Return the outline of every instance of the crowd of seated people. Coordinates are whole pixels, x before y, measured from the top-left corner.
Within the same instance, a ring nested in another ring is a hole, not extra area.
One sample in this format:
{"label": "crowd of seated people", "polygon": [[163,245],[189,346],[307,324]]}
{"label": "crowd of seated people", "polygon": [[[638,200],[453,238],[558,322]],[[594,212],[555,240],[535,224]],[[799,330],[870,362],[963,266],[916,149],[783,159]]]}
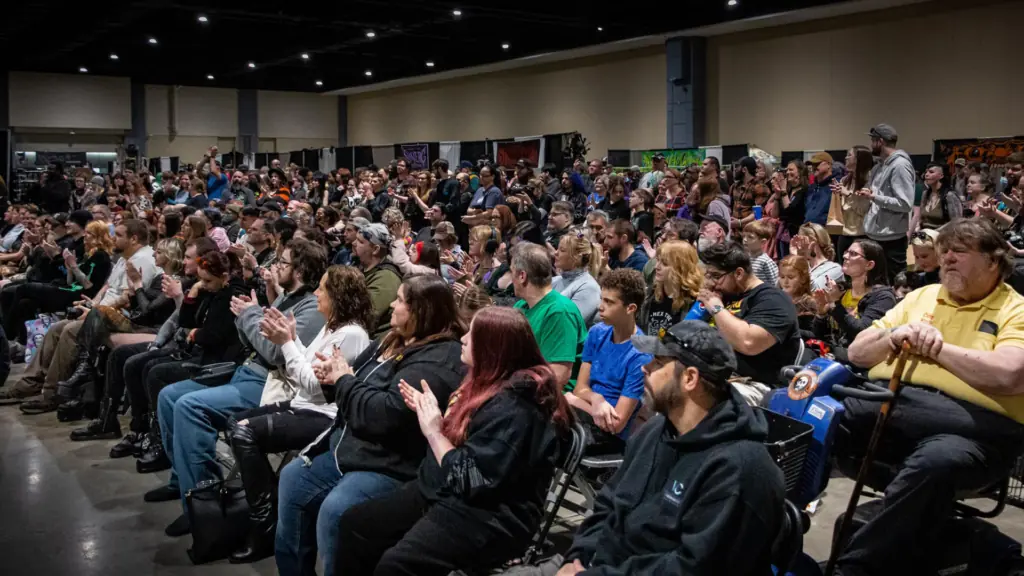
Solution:
{"label": "crowd of seated people", "polygon": [[[243,564],[274,556],[280,574],[437,574],[486,570],[521,556],[539,526],[548,485],[568,453],[574,427],[584,429],[587,455],[621,455],[619,472],[602,478],[596,503],[567,551],[534,569],[541,574],[765,574],[783,512],[783,478],[763,447],[768,423],[757,407],[771,389],[782,387],[780,368],[825,355],[879,380],[892,374],[892,352],[908,342],[916,363],[893,423],[905,441],[892,452],[902,465],[882,514],[855,533],[838,564],[843,575],[884,573],[895,556],[908,563],[950,509],[953,491],[983,485],[1006,471],[1024,447],[1024,300],[1017,292],[1024,278],[1023,154],[1009,157],[1005,182],[979,167],[930,165],[921,177],[925,191],[915,207],[915,171],[892,126],[879,125],[839,163],[824,153],[774,169],[765,158],[743,157],[728,170],[710,156],[700,166],[671,167],[657,154],[648,173],[633,168],[620,175],[599,160],[538,168],[523,160],[507,171],[487,161],[451,166],[443,159],[416,170],[409,161],[321,173],[295,165],[222,170],[215,151],[179,173],[116,172],[109,180],[53,167],[46,184],[66,179],[74,192],[62,203],[40,190],[6,209],[0,237],[0,320],[3,363],[30,361],[0,392],[0,404],[17,404],[23,414],[89,421],[70,432],[72,441],[109,441],[111,458],[133,457],[138,473],[167,472],[167,482],[144,495],[146,503],[173,502],[182,512],[165,530],[170,538],[189,534],[188,491],[225,477],[217,442],[228,441],[250,510],[247,532],[229,560]],[[877,404],[848,400],[846,451],[864,450]],[[269,456],[297,452],[277,477]],[[843,212],[841,222],[829,222],[830,207]],[[127,431],[118,417],[130,403]]]}

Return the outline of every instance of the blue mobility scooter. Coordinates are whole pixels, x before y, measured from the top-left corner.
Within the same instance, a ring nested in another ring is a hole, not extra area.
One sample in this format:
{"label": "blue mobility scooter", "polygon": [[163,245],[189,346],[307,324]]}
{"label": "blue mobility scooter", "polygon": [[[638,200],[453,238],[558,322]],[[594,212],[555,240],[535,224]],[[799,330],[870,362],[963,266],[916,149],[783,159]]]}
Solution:
{"label": "blue mobility scooter", "polygon": [[[842,398],[855,398],[874,401],[898,401],[898,386],[891,386],[895,391],[866,381],[843,365],[826,358],[817,358],[803,367],[791,366],[784,369],[784,378],[790,381],[788,388],[772,391],[766,401],[770,429],[769,450],[775,444],[773,455],[783,470],[787,486],[787,530],[802,530],[805,534],[811,523],[805,510],[807,505],[820,497],[826,488],[834,464],[846,477],[855,478],[860,474],[863,485],[880,494],[899,471],[899,464],[874,461],[869,457],[832,454],[837,436],[843,433],[840,423],[844,410]],[[981,519],[998,516],[1005,507],[1010,475],[980,492],[956,495],[961,499],[982,496],[994,498],[997,504],[991,511],[982,511],[959,502],[929,557],[929,565],[922,566],[918,574],[926,575],[1024,576],[1024,561],[1021,557],[1021,545]],[[776,573],[798,576],[822,576],[823,570],[815,561],[801,551],[783,557],[784,565],[776,565]],[[857,507],[846,534],[841,536],[842,516],[836,521],[832,548],[841,550],[850,534],[880,507],[881,500],[873,500]],[[800,508],[799,522],[795,527],[790,508]],[[859,485],[852,498],[848,513],[859,496]],[[864,459],[868,464],[861,470]]]}

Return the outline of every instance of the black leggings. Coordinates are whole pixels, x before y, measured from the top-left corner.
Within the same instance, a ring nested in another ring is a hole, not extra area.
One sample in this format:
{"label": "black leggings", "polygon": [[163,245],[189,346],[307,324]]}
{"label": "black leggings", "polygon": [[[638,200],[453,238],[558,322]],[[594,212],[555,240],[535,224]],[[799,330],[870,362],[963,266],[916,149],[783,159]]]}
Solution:
{"label": "black leggings", "polygon": [[50,313],[64,311],[75,301],[84,298],[81,291],[74,292],[61,289],[54,285],[35,282],[25,282],[10,286],[6,286],[0,293],[0,310],[3,316],[3,328],[8,337],[24,344],[27,336],[25,328],[25,322],[33,319],[40,313]]}
{"label": "black leggings", "polygon": [[247,499],[253,512],[257,511],[262,502],[276,508],[276,475],[268,460],[266,455],[304,448],[331,426],[333,419],[322,413],[311,410],[291,410],[289,401],[260,407],[235,414],[228,425],[231,448],[240,471]]}
{"label": "black leggings", "polygon": [[[334,576],[389,575],[446,576],[455,569],[473,572],[489,570],[524,552],[529,544],[531,535],[516,539],[481,522],[467,520],[467,512],[454,512],[443,504],[433,505],[422,496],[418,481],[412,481],[386,495],[351,507],[341,516],[334,568]],[[435,457],[428,452],[427,458]]]}
{"label": "black leggings", "polygon": [[147,432],[149,423],[147,416],[151,411],[151,406],[143,384],[145,367],[169,360],[173,349],[165,349],[147,350],[151,343],[146,342],[115,347],[107,358],[106,381],[106,392],[109,398],[118,402],[127,390],[131,406],[132,418],[129,428],[136,432]]}

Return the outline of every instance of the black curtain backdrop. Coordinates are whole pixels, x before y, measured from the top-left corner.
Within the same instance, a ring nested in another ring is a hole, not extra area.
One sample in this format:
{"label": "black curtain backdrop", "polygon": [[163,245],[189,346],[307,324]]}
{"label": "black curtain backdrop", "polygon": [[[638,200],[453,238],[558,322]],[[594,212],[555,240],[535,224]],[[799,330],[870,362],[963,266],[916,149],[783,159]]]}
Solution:
{"label": "black curtain backdrop", "polygon": [[749,147],[745,144],[740,145],[722,146],[722,154],[721,163],[723,168],[736,162],[748,154]]}
{"label": "black curtain backdrop", "polygon": [[371,146],[356,146],[354,149],[354,157],[353,161],[354,167],[369,167],[373,162],[373,152]]}
{"label": "black curtain backdrop", "polygon": [[469,161],[475,166],[478,159],[488,155],[489,141],[463,141],[460,145],[460,162],[465,161]]}
{"label": "black curtain backdrop", "polygon": [[354,173],[354,167],[353,159],[354,147],[342,147],[335,149],[335,163],[336,169],[345,168],[349,169],[350,171]]}

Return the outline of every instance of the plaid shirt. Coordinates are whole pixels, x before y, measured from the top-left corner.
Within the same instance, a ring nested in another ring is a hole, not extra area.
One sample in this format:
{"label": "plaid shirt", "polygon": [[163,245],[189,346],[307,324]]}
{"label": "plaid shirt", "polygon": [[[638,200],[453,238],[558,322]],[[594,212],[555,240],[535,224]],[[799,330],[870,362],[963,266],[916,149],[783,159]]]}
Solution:
{"label": "plaid shirt", "polygon": [[730,195],[732,198],[732,217],[740,220],[750,215],[753,211],[753,206],[758,205],[763,206],[769,195],[767,188],[763,185],[755,181],[751,181],[743,184],[735,183],[730,190]]}

